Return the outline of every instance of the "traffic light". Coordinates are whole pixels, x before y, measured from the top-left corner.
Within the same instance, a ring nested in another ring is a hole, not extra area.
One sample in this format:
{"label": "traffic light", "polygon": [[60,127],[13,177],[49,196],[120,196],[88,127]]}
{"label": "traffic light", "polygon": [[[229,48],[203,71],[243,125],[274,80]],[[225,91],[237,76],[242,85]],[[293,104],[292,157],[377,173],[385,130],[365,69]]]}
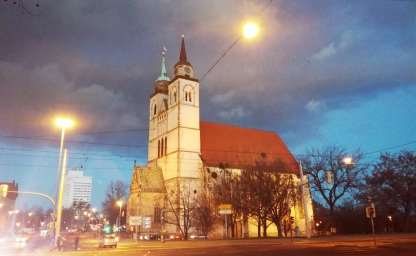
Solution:
{"label": "traffic light", "polygon": [[106,234],[110,234],[114,231],[113,230],[111,225],[105,225],[103,229],[103,232]]}
{"label": "traffic light", "polygon": [[6,198],[8,193],[8,185],[6,184],[2,184],[1,183],[0,188],[1,197]]}

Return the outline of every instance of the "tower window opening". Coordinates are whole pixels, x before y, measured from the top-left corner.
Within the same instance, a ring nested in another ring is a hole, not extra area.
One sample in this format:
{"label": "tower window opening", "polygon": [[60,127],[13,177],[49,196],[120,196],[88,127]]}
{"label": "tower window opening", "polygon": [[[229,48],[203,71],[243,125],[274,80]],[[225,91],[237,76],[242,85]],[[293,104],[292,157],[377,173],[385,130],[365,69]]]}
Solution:
{"label": "tower window opening", "polygon": [[162,137],[161,142],[161,154],[159,155],[163,156],[164,154],[164,140]]}
{"label": "tower window opening", "polygon": [[158,159],[160,156],[160,140],[158,140]]}
{"label": "tower window opening", "polygon": [[165,149],[164,147],[164,153],[166,156],[167,152],[167,137],[165,137],[164,141],[165,140],[164,145]]}
{"label": "tower window opening", "polygon": [[157,106],[155,104],[154,107],[153,112],[155,116],[157,112]]}
{"label": "tower window opening", "polygon": [[155,224],[159,224],[161,221],[161,208],[159,206],[155,206],[154,211],[154,222]]}

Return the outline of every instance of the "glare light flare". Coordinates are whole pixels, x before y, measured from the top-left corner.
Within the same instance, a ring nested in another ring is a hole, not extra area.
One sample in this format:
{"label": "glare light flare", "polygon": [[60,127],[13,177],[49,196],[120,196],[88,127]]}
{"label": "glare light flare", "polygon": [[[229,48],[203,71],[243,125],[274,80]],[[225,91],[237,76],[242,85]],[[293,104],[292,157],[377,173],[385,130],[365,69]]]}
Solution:
{"label": "glare light flare", "polygon": [[117,206],[122,207],[123,203],[123,202],[124,201],[120,200],[118,201],[117,202]]}
{"label": "glare light flare", "polygon": [[244,38],[249,39],[251,39],[257,36],[259,32],[259,27],[256,23],[252,22],[248,22],[244,24],[243,29],[243,34]]}
{"label": "glare light flare", "polygon": [[71,119],[66,117],[57,117],[55,120],[55,125],[60,128],[72,128],[75,124],[74,120]]}

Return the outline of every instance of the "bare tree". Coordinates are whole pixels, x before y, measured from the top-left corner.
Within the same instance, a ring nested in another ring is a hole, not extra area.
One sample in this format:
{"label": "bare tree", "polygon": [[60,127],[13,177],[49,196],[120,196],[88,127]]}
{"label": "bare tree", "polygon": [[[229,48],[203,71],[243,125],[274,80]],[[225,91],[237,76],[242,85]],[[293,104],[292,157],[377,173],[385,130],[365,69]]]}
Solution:
{"label": "bare tree", "polygon": [[416,215],[416,152],[404,151],[396,155],[390,154],[385,154],[381,155],[379,160],[374,167],[373,173],[365,179],[366,183],[363,187],[363,192],[359,196],[362,201],[366,203],[367,197],[371,197],[377,206],[379,215],[383,213],[386,215],[396,215],[395,222],[398,226],[399,230],[407,231],[411,231],[410,227],[412,215]]}
{"label": "bare tree", "polygon": [[203,192],[198,194],[195,202],[195,208],[193,212],[195,223],[195,227],[199,229],[201,233],[205,236],[208,236],[208,234],[212,229],[214,225],[217,218],[216,214],[215,213],[215,206],[213,201],[210,195],[206,192]]}
{"label": "bare tree", "polygon": [[275,224],[278,232],[278,237],[283,237],[283,233],[282,233],[284,225],[283,220],[284,218],[289,216],[291,207],[295,205],[299,200],[300,195],[298,187],[294,183],[292,175],[276,174],[270,178],[274,179],[270,192],[272,195],[272,202],[270,210],[268,214],[268,219]]}
{"label": "bare tree", "polygon": [[[168,206],[166,220],[165,218],[166,223],[174,224],[179,230],[184,240],[188,240],[190,229],[193,227],[195,214],[194,215],[196,196],[196,191],[191,191],[190,185],[186,186],[182,186],[180,191],[172,192],[168,194],[166,198]],[[176,198],[180,201],[175,201]]]}
{"label": "bare tree", "polygon": [[[110,223],[115,223],[117,218],[119,214],[119,209],[116,204],[117,201],[125,198],[127,194],[127,190],[128,188],[126,184],[122,181],[118,180],[119,181],[111,181],[107,188],[106,198],[104,202],[102,204],[104,213],[108,216]],[[126,204],[124,204],[125,208]]]}
{"label": "bare tree", "polygon": [[[368,166],[362,163],[362,155],[359,151],[349,156],[344,149],[337,147],[329,147],[323,150],[319,150],[315,149],[310,151],[307,157],[305,157],[302,161],[305,174],[308,174],[311,182],[312,189],[317,195],[321,197],[329,209],[332,225],[334,225],[334,210],[338,203],[342,201],[342,199],[352,195],[359,186],[360,180]],[[352,158],[352,162],[345,161],[346,157]]]}

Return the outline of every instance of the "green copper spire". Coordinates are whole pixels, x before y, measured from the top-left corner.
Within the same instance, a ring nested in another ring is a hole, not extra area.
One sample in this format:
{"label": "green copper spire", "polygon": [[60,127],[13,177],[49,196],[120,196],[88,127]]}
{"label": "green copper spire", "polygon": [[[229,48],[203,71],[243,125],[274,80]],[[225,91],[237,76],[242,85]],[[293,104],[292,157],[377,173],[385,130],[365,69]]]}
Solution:
{"label": "green copper spire", "polygon": [[158,77],[156,81],[170,81],[170,77],[169,79],[168,75],[165,62],[165,55],[167,50],[164,46],[162,50],[161,70],[160,76]]}

